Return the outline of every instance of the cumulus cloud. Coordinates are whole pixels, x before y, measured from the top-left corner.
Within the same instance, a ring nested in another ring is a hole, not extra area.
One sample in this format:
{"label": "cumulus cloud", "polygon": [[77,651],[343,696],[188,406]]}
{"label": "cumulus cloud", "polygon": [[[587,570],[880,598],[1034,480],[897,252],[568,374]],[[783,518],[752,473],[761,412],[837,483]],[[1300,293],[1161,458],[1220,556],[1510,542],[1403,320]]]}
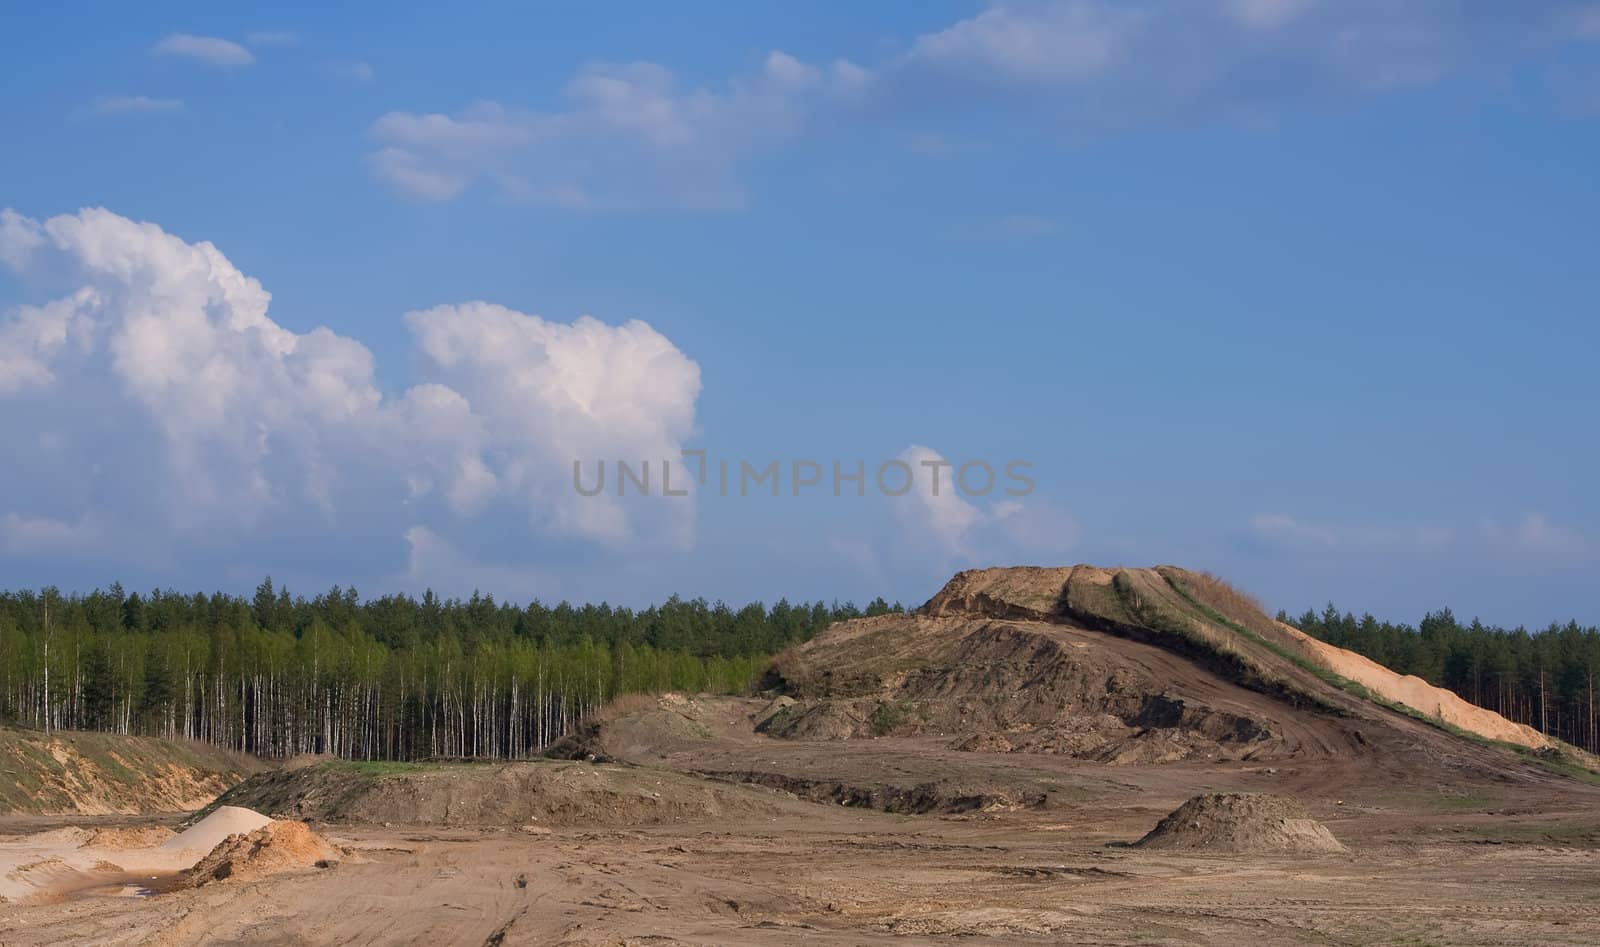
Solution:
{"label": "cumulus cloud", "polygon": [[[71,271],[75,289],[52,301],[16,307],[0,316],[0,429],[14,444],[48,436],[97,458],[83,465],[90,483],[57,483],[45,471],[30,479],[21,464],[0,473],[0,494],[36,498],[35,510],[61,507],[94,517],[98,536],[116,533],[116,517],[140,517],[137,527],[196,541],[225,532],[267,529],[286,520],[319,520],[323,527],[356,519],[384,524],[396,514],[415,519],[433,508],[452,523],[495,511],[524,515],[539,534],[594,542],[686,541],[690,503],[627,506],[616,498],[579,496],[571,487],[572,460],[676,457],[693,426],[699,367],[643,321],[614,326],[589,317],[564,325],[482,302],[436,308],[406,316],[418,346],[421,379],[400,395],[386,395],[377,380],[374,357],[362,343],[324,328],[293,333],[268,316],[271,295],[208,242],[195,243],[99,208],[40,221],[0,212],[0,260],[23,272]],[[84,496],[133,498],[116,509],[83,508]],[[14,520],[7,535],[50,535],[44,526]]]}
{"label": "cumulus cloud", "polygon": [[954,466],[931,448],[913,444],[898,457],[913,474],[913,488],[895,506],[896,513],[910,530],[926,532],[947,556],[969,555],[968,534],[980,518],[978,509],[963,498],[954,481]]}
{"label": "cumulus cloud", "polygon": [[[1344,99],[1433,82],[1456,73],[1494,74],[1564,44],[1587,42],[1598,30],[1591,0],[1559,0],[1533,5],[1464,4],[1435,0],[1398,4],[1381,0],[1057,0],[994,0],[970,17],[905,40],[901,48],[866,66],[845,60],[807,62],[780,50],[719,84],[689,87],[661,63],[587,64],[566,84],[557,110],[531,110],[500,102],[474,103],[452,113],[391,112],[373,123],[370,165],[379,177],[406,196],[429,201],[449,200],[481,182],[509,199],[576,208],[729,207],[743,201],[739,170],[744,161],[784,146],[810,130],[869,123],[878,128],[905,118],[925,126],[928,116],[1002,108],[1028,112],[1061,129],[1111,129],[1167,119],[1261,117],[1286,103]],[[913,146],[945,154],[940,130],[918,127]]]}
{"label": "cumulus cloud", "polygon": [[246,47],[226,39],[182,33],[174,33],[166,36],[157,43],[153,49],[156,54],[189,58],[212,65],[230,67],[247,66],[255,62],[255,57]]}
{"label": "cumulus cloud", "polygon": [[[623,501],[613,496],[581,497],[573,487],[572,464],[659,462],[676,458],[693,429],[695,403],[701,388],[699,367],[647,324],[636,320],[613,327],[586,315],[571,324],[552,323],[493,304],[479,302],[412,312],[406,320],[433,373],[470,402],[486,437],[502,460],[494,489],[524,499],[528,507],[559,531],[620,543],[632,539]],[[650,506],[677,512],[672,521],[676,541],[687,542],[689,503],[658,497]]]}

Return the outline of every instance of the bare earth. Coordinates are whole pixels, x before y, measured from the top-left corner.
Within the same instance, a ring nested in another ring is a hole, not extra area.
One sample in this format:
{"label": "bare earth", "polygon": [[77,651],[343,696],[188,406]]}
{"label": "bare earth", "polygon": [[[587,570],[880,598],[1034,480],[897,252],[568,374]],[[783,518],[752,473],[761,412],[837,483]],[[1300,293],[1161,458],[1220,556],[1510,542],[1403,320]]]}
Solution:
{"label": "bare earth", "polygon": [[366,766],[316,759],[253,775],[218,800],[280,821],[211,852],[200,887],[173,873],[127,879],[139,845],[164,844],[178,818],[0,816],[1,945],[85,944],[846,945],[879,944],[1600,944],[1600,778],[1592,758],[1443,699],[1426,685],[1310,647],[1224,586],[1182,570],[1074,569],[963,572],[918,614],[842,622],[773,663],[763,698],[640,698],[619,702],[539,761]]}
{"label": "bare earth", "polygon": [[[1024,811],[912,816],[800,802],[775,790],[748,789],[771,797],[771,812],[594,832],[580,827],[436,829],[373,825],[316,826],[326,837],[362,856],[327,869],[138,898],[58,896],[54,903],[0,906],[0,944],[590,944],[1241,943],[1403,943],[1592,944],[1600,941],[1592,897],[1600,887],[1600,794],[1583,784],[1553,785],[1543,799],[1522,798],[1512,809],[1483,786],[1470,796],[1371,785],[1333,799],[1313,787],[1342,781],[1307,769],[1277,771],[1235,763],[1127,768],[1109,792],[1103,767],[1074,760],[1027,758],[1002,775],[1008,780],[1043,779],[1097,797]],[[1196,787],[1291,792],[1351,850],[1345,855],[1207,855],[1120,847],[1149,831]],[[942,762],[926,742],[885,740],[854,743],[862,751]],[[889,776],[864,752],[832,756],[837,773],[867,782]],[[980,754],[962,754],[973,768],[990,761]],[[838,744],[795,747],[821,752]]]}

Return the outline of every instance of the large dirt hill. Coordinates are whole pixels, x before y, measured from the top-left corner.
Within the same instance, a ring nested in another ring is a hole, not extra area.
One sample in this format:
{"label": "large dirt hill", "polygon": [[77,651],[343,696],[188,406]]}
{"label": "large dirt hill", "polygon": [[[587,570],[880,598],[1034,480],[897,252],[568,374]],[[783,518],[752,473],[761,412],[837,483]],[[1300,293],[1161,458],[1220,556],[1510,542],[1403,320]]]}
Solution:
{"label": "large dirt hill", "polygon": [[1451,693],[1314,639],[1267,616],[1254,602],[1213,577],[1172,567],[1117,569],[1080,567],[981,569],[960,573],[917,612],[842,622],[777,659],[764,683],[783,697],[757,724],[769,736],[804,740],[946,735],[957,750],[1052,753],[1112,763],[1166,762],[1190,759],[1274,760],[1301,756],[1358,754],[1383,740],[1416,741],[1419,729],[1453,730],[1547,754],[1568,753],[1535,731],[1468,704]]}
{"label": "large dirt hill", "polygon": [[200,743],[86,732],[44,732],[0,727],[0,814],[124,814],[198,809],[260,766],[246,757]]}

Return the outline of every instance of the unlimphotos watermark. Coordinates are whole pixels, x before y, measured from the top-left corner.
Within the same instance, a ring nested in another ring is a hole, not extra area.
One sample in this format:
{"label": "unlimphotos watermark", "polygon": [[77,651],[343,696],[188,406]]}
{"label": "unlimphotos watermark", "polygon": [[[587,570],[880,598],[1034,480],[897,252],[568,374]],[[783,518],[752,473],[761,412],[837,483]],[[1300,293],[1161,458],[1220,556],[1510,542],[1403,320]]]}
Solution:
{"label": "unlimphotos watermark", "polygon": [[997,465],[978,458],[957,464],[941,458],[909,460],[898,458],[883,461],[870,470],[865,460],[823,462],[811,459],[771,460],[759,466],[747,460],[709,459],[704,449],[683,450],[678,461],[573,461],[573,487],[580,496],[627,495],[673,497],[689,496],[691,482],[704,489],[714,486],[719,496],[763,494],[781,496],[786,475],[790,495],[798,497],[809,491],[820,493],[830,487],[832,496],[841,497],[852,491],[857,497],[866,496],[869,486],[888,497],[903,497],[925,481],[931,497],[950,490],[964,497],[986,497],[1000,488],[1009,498],[1031,495],[1036,484],[1028,473],[1034,463],[1017,458]]}

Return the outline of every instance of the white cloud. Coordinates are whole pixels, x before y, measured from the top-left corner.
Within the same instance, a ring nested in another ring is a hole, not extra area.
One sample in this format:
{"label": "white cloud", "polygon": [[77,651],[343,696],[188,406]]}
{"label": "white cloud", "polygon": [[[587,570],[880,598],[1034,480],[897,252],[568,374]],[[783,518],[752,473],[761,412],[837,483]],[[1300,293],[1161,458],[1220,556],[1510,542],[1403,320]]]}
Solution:
{"label": "white cloud", "polygon": [[[895,555],[903,559],[911,550],[932,549],[938,554],[935,566],[940,570],[955,562],[987,565],[1028,561],[1055,562],[1079,543],[1080,529],[1071,514],[1038,498],[1011,496],[1007,491],[1016,487],[1004,464],[975,460],[953,463],[931,448],[913,444],[898,457],[914,474],[913,488],[904,495],[889,499],[906,543]],[[887,487],[898,488],[900,473],[886,475]]]}
{"label": "white cloud", "polygon": [[[625,503],[613,495],[581,497],[572,486],[573,462],[582,462],[589,471],[598,463],[677,460],[694,426],[694,408],[701,386],[699,368],[649,325],[635,320],[615,327],[586,316],[571,324],[553,323],[497,305],[479,302],[412,312],[405,318],[434,374],[468,399],[501,460],[498,490],[524,499],[540,526],[618,544],[635,539]],[[655,524],[666,526],[675,542],[686,543],[693,510],[690,498],[654,498],[633,506],[639,514],[656,513]]]}
{"label": "white cloud", "polygon": [[[969,557],[968,534],[981,517],[977,508],[963,498],[954,480],[956,474],[955,467],[937,452],[921,445],[912,445],[898,457],[913,473],[913,487],[906,496],[895,499],[895,512],[912,532],[925,532],[938,546],[945,555]],[[898,488],[898,484],[890,482],[891,488]]]}
{"label": "white cloud", "polygon": [[963,73],[980,81],[1012,81],[1030,84],[1073,82],[1101,75],[1117,65],[1150,15],[1133,5],[1109,3],[1098,0],[1064,0],[1058,3],[1031,4],[999,3],[973,17],[917,39],[905,61],[907,65]]}
{"label": "white cloud", "polygon": [[165,37],[157,43],[153,50],[157,54],[189,58],[217,66],[247,66],[255,61],[254,55],[242,45],[225,39],[176,32]]}
{"label": "white cloud", "polygon": [[71,295],[40,306],[20,306],[0,324],[0,395],[49,384],[55,379],[51,365],[57,354],[70,346],[86,352],[93,344],[93,311],[102,303],[99,294],[91,287],[84,287]]}
{"label": "white cloud", "polygon": [[124,114],[167,114],[185,111],[185,105],[181,100],[172,98],[156,98],[140,95],[109,97],[98,99],[82,111],[87,114],[101,116]]}
{"label": "white cloud", "polygon": [[672,72],[654,63],[590,64],[565,86],[566,109],[550,113],[514,108],[491,102],[476,104],[454,115],[392,112],[375,121],[370,133],[382,146],[370,156],[378,175],[408,196],[431,200],[454,198],[474,180],[489,180],[510,198],[538,203],[597,208],[663,204],[704,207],[737,204],[741,193],[731,169],[740,159],[795,135],[814,99],[852,95],[862,80],[857,70],[842,62],[825,69],[774,51],[756,75],[732,80],[722,89],[682,88]]}
{"label": "white cloud", "polygon": [[9,208],[2,208],[0,212],[0,263],[14,270],[20,270],[28,266],[34,253],[45,245],[46,239],[42,229],[36,221],[21,215]]}
{"label": "white cloud", "polygon": [[290,46],[297,45],[300,40],[298,34],[288,31],[251,31],[246,36],[246,42],[251,46]]}
{"label": "white cloud", "polygon": [[1562,0],[1519,6],[1375,0],[1213,0],[1207,3],[1172,0],[994,0],[970,18],[907,39],[904,48],[873,64],[806,62],[780,50],[720,83],[688,88],[663,64],[588,64],[566,83],[560,108],[541,112],[499,102],[478,103],[449,114],[395,111],[374,122],[371,167],[380,178],[409,197],[449,201],[480,182],[512,200],[588,209],[658,206],[725,208],[742,203],[740,164],[787,145],[809,130],[916,122],[912,148],[940,156],[952,151],[943,129],[928,128],[929,117],[1009,111],[1029,114],[1053,128],[1110,130],[1171,118],[1261,120],[1291,102],[1339,101],[1434,82],[1456,73],[1492,74],[1589,35],[1600,21],[1591,0]]}
{"label": "white cloud", "polygon": [[41,221],[0,213],[0,260],[27,272],[72,271],[77,288],[57,300],[0,313],[0,433],[14,443],[47,436],[94,449],[90,488],[29,479],[21,466],[0,472],[0,495],[37,497],[78,510],[86,497],[120,493],[133,499],[124,508],[88,509],[109,533],[131,516],[150,534],[211,543],[294,522],[326,528],[354,517],[384,521],[402,511],[412,521],[431,510],[456,522],[496,509],[525,515],[542,535],[603,542],[688,542],[693,506],[650,498],[650,505],[578,496],[571,486],[572,459],[674,459],[694,425],[699,367],[643,321],[611,326],[587,316],[567,325],[479,302],[407,315],[422,359],[419,382],[399,396],[385,396],[377,381],[374,358],[365,345],[324,328],[292,333],[267,316],[271,295],[208,242],[189,243],[149,223],[137,223],[100,208]]}

